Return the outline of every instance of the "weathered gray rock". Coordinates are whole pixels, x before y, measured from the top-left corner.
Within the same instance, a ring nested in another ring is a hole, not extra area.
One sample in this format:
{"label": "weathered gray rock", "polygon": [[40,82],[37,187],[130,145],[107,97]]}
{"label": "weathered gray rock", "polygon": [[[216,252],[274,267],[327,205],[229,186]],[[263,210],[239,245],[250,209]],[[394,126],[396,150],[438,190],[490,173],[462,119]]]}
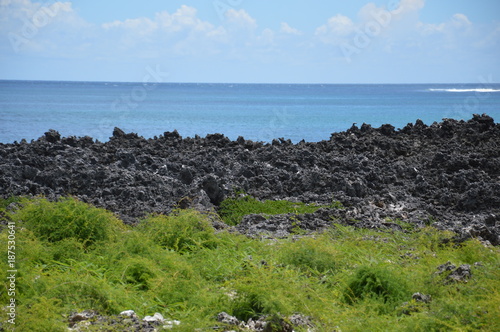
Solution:
{"label": "weathered gray rock", "polygon": [[444,281],[445,284],[448,284],[457,282],[461,282],[465,283],[472,277],[471,266],[468,264],[464,264],[457,267],[449,261],[446,263],[438,266],[436,274],[442,274],[446,272],[449,272]]}
{"label": "weathered gray rock", "polygon": [[453,271],[448,275],[447,279],[449,283],[456,282],[467,282],[469,278],[470,279],[472,275],[471,270],[471,266],[467,264],[462,264],[464,265],[461,265]]}
{"label": "weathered gray rock", "polygon": [[437,271],[436,274],[440,274],[447,271],[452,271],[456,269],[456,266],[449,261],[448,262],[437,267]]}
{"label": "weathered gray rock", "polygon": [[[270,324],[268,320],[269,316],[262,316],[256,319],[249,318],[248,321],[242,321],[235,317],[230,315],[225,312],[220,312],[217,317],[217,321],[229,326],[244,330],[260,332],[275,331],[276,328],[283,332],[293,332],[295,327],[307,327],[309,331],[314,331],[310,317],[299,314],[294,314],[289,317],[274,317],[273,324]],[[223,330],[229,332],[234,330]]]}
{"label": "weathered gray rock", "polygon": [[217,321],[218,321],[225,324],[237,326],[241,323],[240,322],[236,317],[230,315],[225,312],[220,312],[217,317]]}
{"label": "weathered gray rock", "polygon": [[122,311],[120,314],[120,315],[130,317],[136,317],[135,311],[133,310],[125,310],[127,311]]}
{"label": "weathered gray rock", "polygon": [[71,314],[68,319],[70,327],[74,326],[78,323],[83,321],[87,321],[97,316],[98,315],[96,311],[90,310],[86,310],[82,312],[76,312]]}
{"label": "weathered gray rock", "polygon": [[166,329],[172,328],[181,324],[181,322],[177,320],[167,320],[160,313],[156,313],[152,316],[147,316],[142,319],[139,318],[133,310],[122,311],[119,315],[113,316],[104,316],[93,310],[86,310],[82,312],[72,313],[68,318],[69,327],[68,330],[77,332],[90,330],[109,331],[130,331],[153,332],[158,331],[159,327]]}
{"label": "weathered gray rock", "polygon": [[[500,148],[500,125],[487,115],[476,115],[468,121],[447,120],[428,126],[419,121],[398,130],[387,124],[377,129],[365,124],[359,128],[354,126],[345,132],[332,134],[329,140],[314,143],[302,142],[295,144],[283,139],[274,140],[274,144],[249,141],[241,137],[234,142],[219,134],[183,139],[175,130],[155,139],[147,139],[115,128],[107,143],[95,142],[89,137],[62,137],[52,130],[32,143],[0,144],[0,196],[5,198],[14,195],[43,195],[52,200],[64,195],[73,195],[84,201],[117,212],[126,223],[134,223],[148,213],[168,213],[176,207],[215,210],[222,200],[240,189],[259,199],[287,199],[311,203],[328,204],[334,199],[342,202],[346,209],[335,217],[337,222],[364,227],[398,227],[387,220],[398,219],[419,227],[429,224],[459,233],[458,240],[477,237],[494,245],[500,245]],[[282,216],[267,220],[271,223],[262,227],[247,223],[254,230],[238,227],[243,232],[289,232],[290,217]],[[306,217],[304,229],[321,228],[331,222],[330,215]]]}
{"label": "weathered gray rock", "polygon": [[413,298],[416,302],[429,303],[431,302],[431,295],[428,295],[417,292],[412,295],[412,300]]}
{"label": "weathered gray rock", "polygon": [[145,316],[143,319],[143,321],[148,322],[163,322],[165,321],[164,316],[159,313],[156,313],[152,316]]}

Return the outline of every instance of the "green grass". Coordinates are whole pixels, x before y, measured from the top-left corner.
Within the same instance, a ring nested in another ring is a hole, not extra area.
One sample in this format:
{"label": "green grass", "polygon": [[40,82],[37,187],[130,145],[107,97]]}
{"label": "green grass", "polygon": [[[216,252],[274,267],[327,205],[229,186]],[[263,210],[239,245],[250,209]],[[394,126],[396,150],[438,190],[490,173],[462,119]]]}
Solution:
{"label": "green grass", "polygon": [[341,208],[342,206],[340,202],[333,201],[330,205],[307,204],[300,202],[294,202],[283,200],[269,200],[261,201],[251,196],[242,193],[237,196],[225,199],[220,205],[218,212],[224,222],[230,225],[237,225],[245,215],[252,214],[261,214],[268,215],[287,214],[289,213],[298,214],[312,213],[323,207]]}
{"label": "green grass", "polygon": [[69,197],[53,203],[43,199],[39,199],[31,201],[21,200],[20,204],[26,203],[23,208],[16,213],[11,219],[18,222],[23,222],[24,226],[33,232],[36,237],[50,243],[58,242],[69,239],[73,239],[81,243],[85,246],[89,246],[97,242],[110,240],[112,236],[116,236],[116,230],[124,227],[121,222],[109,212],[101,209],[97,209],[75,199]]}
{"label": "green grass", "polygon": [[[213,331],[218,313],[224,311],[241,319],[248,319],[268,315],[273,318],[299,313],[311,317],[317,331],[496,331],[500,330],[500,250],[495,247],[484,247],[478,240],[470,240],[458,245],[448,240],[454,235],[428,227],[408,232],[383,232],[336,225],[326,232],[299,239],[260,240],[226,232],[216,233],[209,225],[214,216],[190,210],[178,210],[168,216],[156,215],[147,217],[137,227],[123,227],[111,213],[85,204],[71,198],[53,202],[40,198],[30,200],[22,199],[22,208],[12,212],[5,212],[0,203],[0,210],[16,223],[17,312],[16,331],[67,331],[67,316],[72,312],[93,309],[104,315],[115,315],[124,310],[133,309],[141,317],[159,312],[165,317],[182,321],[173,331]],[[472,264],[472,278],[467,282],[450,284],[445,282],[445,275],[436,275],[437,267],[448,261],[456,265]],[[5,306],[10,299],[6,292],[7,252],[5,248],[0,251],[0,275],[5,285],[0,294],[0,305]],[[416,303],[411,296],[416,292],[432,295],[431,303]],[[7,243],[9,229],[4,227],[0,233],[0,243]],[[3,327],[9,330],[6,314],[2,314]]]}

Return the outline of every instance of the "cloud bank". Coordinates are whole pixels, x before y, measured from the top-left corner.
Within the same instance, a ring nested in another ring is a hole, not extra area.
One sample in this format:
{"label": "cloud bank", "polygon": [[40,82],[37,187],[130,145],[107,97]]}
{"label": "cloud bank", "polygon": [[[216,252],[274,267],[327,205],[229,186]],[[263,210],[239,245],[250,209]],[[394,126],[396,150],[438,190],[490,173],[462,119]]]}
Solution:
{"label": "cloud bank", "polygon": [[[455,13],[447,21],[439,23],[428,23],[420,20],[420,12],[425,6],[425,0],[404,0],[383,6],[368,3],[360,9],[356,17],[349,17],[341,13],[334,13],[324,22],[317,22],[316,28],[310,31],[301,31],[288,22],[281,22],[277,28],[264,27],[245,9],[227,9],[223,14],[223,21],[211,22],[201,19],[197,9],[183,4],[175,12],[161,11],[150,17],[133,17],[123,20],[117,20],[98,25],[88,22],[79,15],[71,2],[50,2],[42,4],[28,0],[0,0],[0,30],[5,42],[0,47],[0,56],[6,60],[15,55],[55,59],[88,59],[95,62],[116,60],[121,62],[178,60],[185,65],[190,64],[189,60],[202,62],[196,65],[200,69],[210,66],[224,66],[229,69],[231,63],[268,69],[271,64],[275,64],[279,75],[287,66],[300,73],[301,67],[319,70],[320,64],[330,69],[330,74],[345,73],[340,67],[358,65],[352,74],[382,59],[390,59],[397,65],[404,60],[424,65],[437,62],[437,57],[451,57],[455,54],[461,54],[469,60],[482,54],[499,54],[500,44],[500,24],[486,26],[475,24],[463,13]],[[431,59],[422,62],[419,58]]]}

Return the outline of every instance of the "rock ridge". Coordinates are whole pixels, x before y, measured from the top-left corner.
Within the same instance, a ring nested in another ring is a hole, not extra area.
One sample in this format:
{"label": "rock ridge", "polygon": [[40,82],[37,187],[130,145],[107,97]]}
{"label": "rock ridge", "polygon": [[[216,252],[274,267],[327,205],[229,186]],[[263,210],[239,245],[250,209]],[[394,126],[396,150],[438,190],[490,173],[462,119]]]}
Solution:
{"label": "rock ridge", "polygon": [[[346,209],[336,218],[345,221],[357,221],[375,227],[396,219],[417,225],[432,223],[438,227],[455,231],[463,237],[476,236],[495,245],[500,244],[500,127],[489,115],[474,115],[469,121],[446,119],[428,126],[419,120],[399,130],[388,124],[376,129],[366,123],[359,127],[354,125],[345,132],[333,133],[328,141],[292,143],[289,139],[276,139],[269,143],[247,140],[241,137],[233,141],[221,134],[183,138],[175,130],[149,140],[115,127],[108,143],[98,142],[89,137],[63,137],[56,131],[50,130],[37,140],[0,144],[0,196],[5,198],[14,195],[43,195],[50,199],[70,194],[84,201],[116,212],[126,223],[134,223],[148,213],[168,213],[173,209],[191,207],[201,210],[216,209],[222,200],[239,190],[261,199],[286,199],[309,203],[328,204],[333,200],[342,202]],[[321,224],[321,213],[311,218],[311,225]]]}

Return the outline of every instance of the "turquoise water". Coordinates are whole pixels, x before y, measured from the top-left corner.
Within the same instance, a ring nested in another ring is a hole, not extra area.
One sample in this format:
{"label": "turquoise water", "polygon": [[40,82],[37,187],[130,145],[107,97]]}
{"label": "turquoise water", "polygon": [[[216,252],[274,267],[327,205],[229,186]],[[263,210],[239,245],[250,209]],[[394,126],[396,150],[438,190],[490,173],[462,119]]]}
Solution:
{"label": "turquoise water", "polygon": [[444,118],[469,119],[475,113],[487,113],[498,122],[500,118],[500,84],[429,84],[385,85],[217,84],[194,84],[168,83],[144,85],[139,83],[27,81],[0,81],[0,143],[10,143],[24,139],[36,139],[49,129],[55,129],[65,136],[90,136],[101,141],[107,141],[115,126],[127,132],[135,132],[147,139],[175,129],[184,137],[217,133],[222,133],[232,139],[242,136],[248,139],[266,141],[282,137],[297,142],[303,139],[307,141],[317,141],[328,139],[331,133],[348,129],[354,123],[368,123],[375,127],[388,122],[398,128],[420,119],[429,125]]}

